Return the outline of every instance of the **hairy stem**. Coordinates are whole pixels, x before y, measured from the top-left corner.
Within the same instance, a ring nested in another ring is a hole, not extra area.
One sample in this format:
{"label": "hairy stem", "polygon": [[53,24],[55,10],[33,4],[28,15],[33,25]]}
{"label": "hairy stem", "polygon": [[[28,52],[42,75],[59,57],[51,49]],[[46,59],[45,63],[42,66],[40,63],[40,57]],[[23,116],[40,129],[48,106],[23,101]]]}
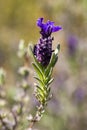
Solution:
{"label": "hairy stem", "polygon": [[39,107],[37,107],[36,115],[35,113],[35,115],[31,121],[30,126],[29,124],[29,129],[32,130],[34,125],[35,125],[36,122],[39,122],[43,114],[43,113],[45,110],[44,109],[44,105],[43,107],[41,103]]}

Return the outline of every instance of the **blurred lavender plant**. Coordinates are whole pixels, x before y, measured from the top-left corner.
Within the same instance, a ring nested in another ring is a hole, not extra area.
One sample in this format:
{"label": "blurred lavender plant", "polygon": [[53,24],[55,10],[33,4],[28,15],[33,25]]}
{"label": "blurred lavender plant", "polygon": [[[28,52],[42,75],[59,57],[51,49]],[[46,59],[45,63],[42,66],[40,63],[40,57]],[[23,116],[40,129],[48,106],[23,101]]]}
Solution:
{"label": "blurred lavender plant", "polygon": [[32,49],[31,45],[30,48],[34,61],[32,64],[36,72],[36,76],[34,77],[37,81],[37,83],[35,83],[35,96],[37,99],[39,103],[39,105],[37,107],[37,111],[35,116],[31,119],[30,118],[31,122],[30,127],[31,130],[35,122],[38,122],[41,118],[45,110],[45,106],[47,105],[48,99],[49,101],[52,95],[50,93],[50,88],[49,86],[53,81],[52,75],[53,69],[58,59],[58,54],[60,47],[60,45],[58,44],[56,49],[54,50],[52,50],[52,41],[55,39],[50,35],[54,32],[56,32],[62,29],[62,27],[60,26],[56,26],[53,24],[55,23],[48,20],[46,23],[43,23],[43,18],[39,18],[37,21],[37,26],[39,26],[41,30],[40,32],[41,36],[38,42],[34,47],[33,49]]}
{"label": "blurred lavender plant", "polygon": [[[30,87],[28,77],[29,79],[29,74],[30,70],[28,66],[29,66],[29,57],[27,55],[27,48],[24,43],[24,40],[21,40],[19,44],[18,52],[18,56],[23,59],[24,59],[24,65],[21,67],[19,67],[18,72],[21,77],[21,81],[22,82],[18,83],[18,89],[16,86],[16,89],[12,88],[12,89],[7,90],[7,93],[4,88],[6,73],[4,69],[2,68],[0,68],[0,129],[3,130],[15,130],[19,128],[17,127],[21,127],[21,123],[22,123],[22,127],[24,127],[24,129],[27,125],[26,126],[24,125],[28,122],[26,120],[24,121],[24,117],[25,119],[28,114],[29,110],[28,104],[29,100],[29,93],[28,91]],[[22,116],[23,118],[21,118]]]}

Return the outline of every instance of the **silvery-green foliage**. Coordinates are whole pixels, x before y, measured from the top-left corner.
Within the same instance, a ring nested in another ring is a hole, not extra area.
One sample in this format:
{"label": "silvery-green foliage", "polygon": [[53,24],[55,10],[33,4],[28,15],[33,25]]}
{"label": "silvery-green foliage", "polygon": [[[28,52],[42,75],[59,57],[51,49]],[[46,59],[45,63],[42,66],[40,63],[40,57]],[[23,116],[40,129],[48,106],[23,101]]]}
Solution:
{"label": "silvery-green foliage", "polygon": [[33,77],[37,80],[37,83],[35,83],[35,96],[39,102],[44,108],[45,104],[46,106],[48,101],[51,97],[50,91],[50,87],[49,85],[53,82],[54,78],[52,76],[53,69],[58,59],[58,53],[60,49],[60,45],[58,43],[57,47],[53,53],[51,58],[50,62],[47,67],[42,66],[41,63],[38,62],[34,54],[33,55],[33,50],[31,46],[30,47],[31,53],[33,57],[34,61],[32,64],[34,68],[34,69],[36,72],[36,76]]}

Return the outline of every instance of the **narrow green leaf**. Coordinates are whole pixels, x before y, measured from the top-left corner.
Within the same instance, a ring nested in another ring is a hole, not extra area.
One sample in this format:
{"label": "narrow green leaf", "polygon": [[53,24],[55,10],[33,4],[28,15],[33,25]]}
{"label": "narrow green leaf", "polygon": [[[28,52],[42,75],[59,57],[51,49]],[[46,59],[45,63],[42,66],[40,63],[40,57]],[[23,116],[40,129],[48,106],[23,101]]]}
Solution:
{"label": "narrow green leaf", "polygon": [[52,66],[53,67],[54,67],[58,59],[58,56],[55,55],[54,59],[51,64]]}
{"label": "narrow green leaf", "polygon": [[55,65],[58,59],[58,53],[60,49],[60,44],[58,44],[56,49],[55,50],[53,54],[50,62],[48,66],[45,71],[45,75],[48,76],[48,75],[52,66],[52,69]]}
{"label": "narrow green leaf", "polygon": [[40,85],[44,87],[45,85],[41,79],[35,76],[33,77],[38,81]]}
{"label": "narrow green leaf", "polygon": [[39,92],[39,91],[38,89],[37,93],[40,97],[42,101],[45,99],[45,98],[43,94]]}
{"label": "narrow green leaf", "polygon": [[48,77],[51,77],[53,71],[53,67],[51,67],[50,70]]}
{"label": "narrow green leaf", "polygon": [[50,88],[49,86],[47,89],[48,93],[49,96],[49,94],[51,89]]}
{"label": "narrow green leaf", "polygon": [[29,46],[31,53],[35,62],[38,67],[39,68],[40,68],[42,72],[44,72],[44,68],[37,60],[34,54],[33,55],[33,50],[31,46]]}
{"label": "narrow green leaf", "polygon": [[44,96],[44,98],[47,94],[47,89],[41,88],[40,86],[36,85],[37,89],[37,90],[39,93],[40,94]]}
{"label": "narrow green leaf", "polygon": [[60,49],[60,44],[58,44],[56,49],[55,50],[53,54],[53,57],[51,62],[51,66],[54,67],[58,59],[58,53]]}
{"label": "narrow green leaf", "polygon": [[51,78],[47,85],[49,86],[52,82],[53,82],[54,78]]}
{"label": "narrow green leaf", "polygon": [[50,62],[48,66],[45,70],[45,76],[47,77],[51,68],[51,64]]}
{"label": "narrow green leaf", "polygon": [[57,56],[60,49],[60,44],[58,44],[56,49],[55,50],[54,54],[55,52],[55,56],[56,54]]}
{"label": "narrow green leaf", "polygon": [[41,87],[37,85],[36,86],[38,90],[39,88],[41,92],[44,93],[44,89]]}
{"label": "narrow green leaf", "polygon": [[38,100],[38,101],[42,103],[43,100],[42,100],[41,96],[37,94],[38,95],[35,95]]}
{"label": "narrow green leaf", "polygon": [[40,79],[44,79],[44,76],[39,67],[34,63],[32,63],[33,66],[36,72],[40,78]]}
{"label": "narrow green leaf", "polygon": [[47,77],[46,76],[45,84],[48,84],[49,80],[50,82],[52,72],[53,70],[53,68],[51,68],[49,73]]}

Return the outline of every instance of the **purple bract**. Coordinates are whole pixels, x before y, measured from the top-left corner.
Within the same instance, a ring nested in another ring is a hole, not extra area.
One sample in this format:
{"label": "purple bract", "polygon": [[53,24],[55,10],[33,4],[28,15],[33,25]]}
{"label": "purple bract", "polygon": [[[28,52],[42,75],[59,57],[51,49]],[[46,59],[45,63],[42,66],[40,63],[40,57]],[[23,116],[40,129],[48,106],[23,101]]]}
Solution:
{"label": "purple bract", "polygon": [[43,18],[39,18],[37,21],[37,27],[38,25],[41,29],[41,31],[40,32],[43,38],[49,37],[51,34],[51,33],[61,30],[63,28],[60,26],[56,26],[55,27],[54,22],[48,20],[46,23],[43,23]]}

